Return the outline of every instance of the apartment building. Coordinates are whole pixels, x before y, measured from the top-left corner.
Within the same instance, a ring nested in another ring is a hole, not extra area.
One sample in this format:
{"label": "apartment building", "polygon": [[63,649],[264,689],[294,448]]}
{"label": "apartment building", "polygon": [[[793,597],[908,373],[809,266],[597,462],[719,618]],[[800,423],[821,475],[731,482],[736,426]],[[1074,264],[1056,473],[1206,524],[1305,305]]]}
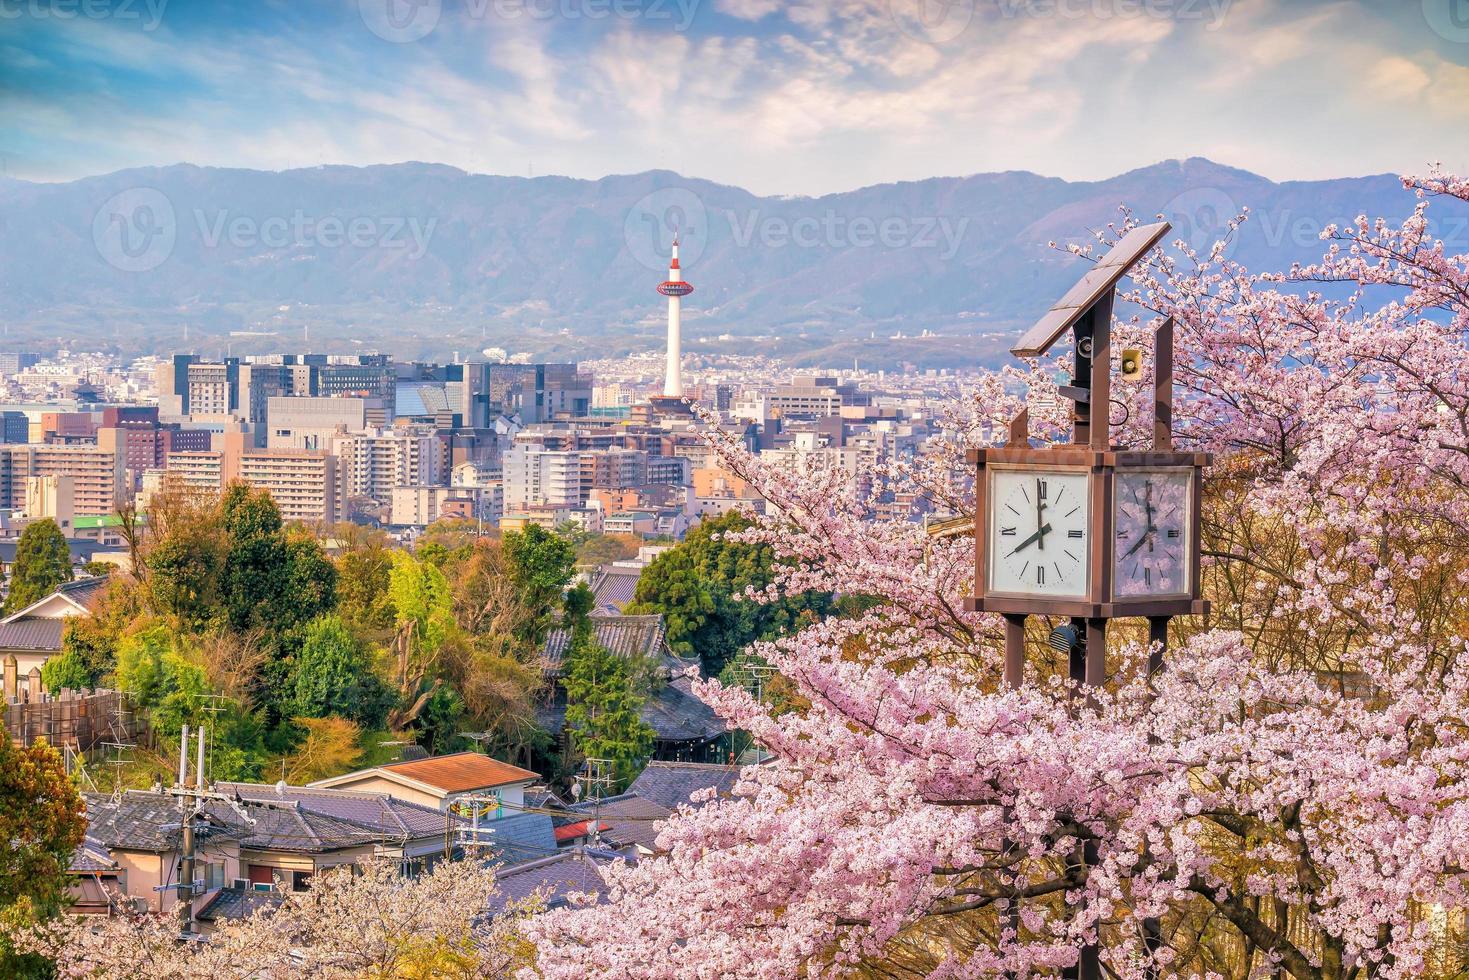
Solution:
{"label": "apartment building", "polygon": [[340,459],[349,498],[365,497],[386,502],[397,487],[439,486],[445,482],[445,445],[431,430],[418,428],[391,429],[376,429],[335,435],[326,447]]}
{"label": "apartment building", "polygon": [[330,524],[345,520],[347,515],[345,484],[340,476],[337,457],[325,452],[306,450],[269,449],[240,452],[237,456],[227,449],[225,455],[225,483],[237,479],[269,492],[287,522],[296,521],[311,524]]}
{"label": "apartment building", "polygon": [[70,478],[74,494],[74,514],[79,515],[105,515],[114,512],[125,494],[125,472],[123,456],[118,450],[89,445],[0,444],[0,498],[9,509],[23,509],[26,504],[27,480],[38,477],[64,476]]}
{"label": "apartment building", "polygon": [[582,453],[555,451],[532,445],[520,445],[506,452],[503,459],[504,483],[504,508],[507,513],[525,511],[537,508],[580,508],[584,499],[582,488]]}

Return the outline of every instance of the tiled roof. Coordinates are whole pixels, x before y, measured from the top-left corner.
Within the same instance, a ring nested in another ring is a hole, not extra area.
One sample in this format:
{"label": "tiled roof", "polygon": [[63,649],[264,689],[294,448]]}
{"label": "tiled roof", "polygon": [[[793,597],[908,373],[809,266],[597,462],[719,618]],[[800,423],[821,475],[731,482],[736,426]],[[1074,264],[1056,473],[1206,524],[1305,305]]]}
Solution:
{"label": "tiled roof", "polygon": [[[646,699],[639,712],[641,719],[653,728],[659,741],[678,742],[711,741],[727,731],[727,723],[692,693],[688,678],[677,678],[663,684]],[[555,702],[538,707],[536,711],[537,725],[554,735],[564,728],[567,705],[559,697]]]}
{"label": "tiled roof", "polygon": [[607,889],[598,868],[622,857],[577,847],[544,859],[497,870],[496,879],[497,890],[490,902],[492,911],[498,911],[513,903],[539,893],[550,908],[566,905],[569,893],[588,892],[604,897]]}
{"label": "tiled roof", "polygon": [[284,901],[284,897],[273,891],[268,892],[225,887],[218,889],[207,899],[196,915],[198,919],[205,921],[218,921],[223,920],[238,921],[248,918],[261,908],[276,908]]}
{"label": "tiled roof", "polygon": [[739,779],[739,767],[696,763],[651,761],[627,791],[671,809],[689,802],[691,795],[698,790],[712,788],[721,796],[728,795]]}
{"label": "tiled roof", "polygon": [[[137,791],[129,791],[117,799],[103,794],[84,794],[88,824],[87,837],[104,847],[143,851],[166,851],[178,848],[182,835],[181,815],[177,799],[166,794]],[[239,837],[238,828],[231,826],[238,817],[222,821],[210,813],[210,819],[201,825],[196,835],[198,839]]]}
{"label": "tiled roof", "polygon": [[[440,810],[392,797],[388,793],[325,788],[237,783],[222,783],[217,786],[219,792],[249,801],[290,802],[303,809],[370,829],[388,839],[403,841],[426,837],[442,836],[445,832],[446,814]],[[460,818],[452,817],[456,824]]]}
{"label": "tiled roof", "polygon": [[488,856],[507,865],[536,860],[556,853],[557,843],[551,816],[547,814],[525,813],[482,822],[479,826],[479,840],[489,842]]}
{"label": "tiled roof", "polygon": [[96,872],[116,870],[118,865],[104,845],[90,838],[84,838],[74,851],[68,870],[74,873]]}
{"label": "tiled roof", "polygon": [[631,792],[601,800],[600,805],[588,800],[570,808],[575,811],[590,815],[596,813],[604,828],[601,837],[604,844],[614,847],[637,845],[650,850],[656,850],[654,842],[662,822],[673,812],[670,808]]}
{"label": "tiled roof", "polygon": [[[656,657],[665,652],[663,617],[658,614],[629,616],[593,615],[591,618],[598,643],[618,656]],[[570,630],[558,629],[548,634],[543,650],[544,668],[548,676],[559,676],[565,656],[570,644]]]}
{"label": "tiled roof", "polygon": [[58,618],[28,617],[0,623],[0,650],[34,651],[52,653],[59,653],[62,647],[62,633],[65,620]]}
{"label": "tiled roof", "polygon": [[[254,823],[242,828],[240,844],[243,848],[317,853],[366,845],[383,841],[385,835],[382,831],[306,809],[294,802],[250,805],[248,811]],[[219,804],[219,810],[228,809]]]}
{"label": "tiled roof", "polygon": [[596,611],[603,613],[621,613],[626,606],[633,601],[637,584],[641,574],[641,568],[626,568],[608,564],[598,569],[593,578],[590,586],[594,595]]}
{"label": "tiled roof", "polygon": [[476,752],[467,751],[446,755],[386,764],[378,768],[450,793],[501,786],[521,782],[539,780],[539,776],[535,773]]}

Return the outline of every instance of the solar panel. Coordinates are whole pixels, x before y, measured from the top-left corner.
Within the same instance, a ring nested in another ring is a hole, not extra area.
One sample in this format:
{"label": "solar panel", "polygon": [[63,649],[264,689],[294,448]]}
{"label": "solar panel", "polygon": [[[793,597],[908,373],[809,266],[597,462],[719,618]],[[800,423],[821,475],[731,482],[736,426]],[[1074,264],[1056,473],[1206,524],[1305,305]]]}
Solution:
{"label": "solar panel", "polygon": [[1043,355],[1055,344],[1062,334],[1084,316],[1094,304],[1114,288],[1127,271],[1171,229],[1169,223],[1165,221],[1132,229],[1049,310],[1020,340],[1011,352],[1018,357],[1031,357]]}

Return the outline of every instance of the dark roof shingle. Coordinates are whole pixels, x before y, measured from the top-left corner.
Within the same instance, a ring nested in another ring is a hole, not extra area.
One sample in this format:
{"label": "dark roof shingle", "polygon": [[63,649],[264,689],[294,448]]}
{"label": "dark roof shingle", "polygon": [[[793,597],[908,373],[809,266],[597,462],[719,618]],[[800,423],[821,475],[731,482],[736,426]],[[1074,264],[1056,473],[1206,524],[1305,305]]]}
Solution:
{"label": "dark roof shingle", "polygon": [[740,767],[697,763],[653,761],[649,763],[627,791],[671,809],[690,802],[690,796],[697,791],[713,788],[719,796],[728,796],[739,779]]}

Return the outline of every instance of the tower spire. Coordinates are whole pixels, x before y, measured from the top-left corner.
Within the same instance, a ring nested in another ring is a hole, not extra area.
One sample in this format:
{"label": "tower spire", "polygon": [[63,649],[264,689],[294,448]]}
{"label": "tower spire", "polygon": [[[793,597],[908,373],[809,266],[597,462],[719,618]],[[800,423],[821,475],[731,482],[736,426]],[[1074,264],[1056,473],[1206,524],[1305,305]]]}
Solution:
{"label": "tower spire", "polygon": [[693,292],[693,287],[683,279],[679,262],[679,240],[675,235],[672,246],[668,279],[657,287],[658,292],[668,298],[667,363],[663,396],[671,398],[682,398],[684,394],[681,375],[681,298]]}

